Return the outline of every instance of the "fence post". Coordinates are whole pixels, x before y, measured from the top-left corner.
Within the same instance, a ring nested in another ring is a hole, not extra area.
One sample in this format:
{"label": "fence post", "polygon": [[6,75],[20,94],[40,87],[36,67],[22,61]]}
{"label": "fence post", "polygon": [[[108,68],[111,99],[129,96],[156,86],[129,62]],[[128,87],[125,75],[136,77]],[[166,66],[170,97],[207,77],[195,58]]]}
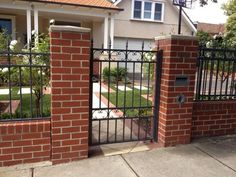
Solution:
{"label": "fence post", "polygon": [[89,65],[90,43],[90,29],[76,27],[52,26],[50,28],[51,74],[51,81],[52,91],[51,104],[52,142],[52,160],[53,164],[68,162],[88,157],[88,140],[89,108]]}
{"label": "fence post", "polygon": [[[160,144],[164,146],[172,146],[180,144],[185,144],[190,143],[191,137],[192,119],[193,103],[195,82],[196,66],[196,60],[198,47],[198,43],[195,37],[175,35],[170,35],[172,36],[158,37],[156,39],[156,44],[159,49],[163,50],[162,76],[161,80],[160,91],[160,102],[158,135],[158,139]],[[185,103],[178,103],[182,101]]]}

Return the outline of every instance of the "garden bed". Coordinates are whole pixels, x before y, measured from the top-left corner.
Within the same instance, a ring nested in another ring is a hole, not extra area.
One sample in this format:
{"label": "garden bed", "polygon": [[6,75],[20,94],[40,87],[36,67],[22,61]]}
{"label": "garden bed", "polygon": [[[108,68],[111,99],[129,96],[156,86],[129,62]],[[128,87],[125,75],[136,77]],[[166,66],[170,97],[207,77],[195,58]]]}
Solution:
{"label": "garden bed", "polygon": [[[36,118],[37,116],[35,111],[36,111],[35,99],[36,99],[34,94],[32,94],[32,107],[30,105],[31,105],[31,95],[29,94],[22,94],[22,96],[20,96],[19,91],[19,87],[12,87],[11,97],[12,101],[12,116],[15,118]],[[43,108],[42,113],[43,117],[49,117],[50,115],[50,105],[51,100],[50,89],[47,89],[48,94],[46,94],[43,96],[42,103]],[[8,104],[8,108],[6,108],[5,107],[4,112],[1,112],[0,117],[1,119],[1,114],[4,114],[4,117],[8,118],[9,116],[10,107],[9,104],[9,95],[0,95],[0,103],[4,103],[4,105]],[[19,101],[22,99],[22,102]],[[32,109],[32,113],[31,111],[31,107]]]}

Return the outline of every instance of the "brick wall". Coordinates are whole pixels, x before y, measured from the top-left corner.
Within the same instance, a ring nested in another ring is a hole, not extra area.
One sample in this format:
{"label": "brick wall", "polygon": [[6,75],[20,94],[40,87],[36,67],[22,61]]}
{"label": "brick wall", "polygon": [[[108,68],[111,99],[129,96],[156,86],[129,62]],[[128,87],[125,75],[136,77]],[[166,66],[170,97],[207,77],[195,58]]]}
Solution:
{"label": "brick wall", "polygon": [[50,126],[50,120],[43,120],[41,121],[21,122],[1,123],[0,126],[0,167],[25,163],[30,163],[50,160],[51,151]]}
{"label": "brick wall", "polygon": [[82,28],[74,28],[68,27],[52,26],[50,30],[51,44],[51,74],[52,82],[51,80],[52,88],[52,111],[51,115],[52,127],[52,160],[53,164],[67,162],[84,158],[87,158],[88,154],[88,131],[89,109],[89,70],[90,48],[90,30]]}
{"label": "brick wall", "polygon": [[[159,48],[163,50],[162,76],[160,90],[160,100],[159,123],[158,135],[159,143],[165,146],[171,146],[179,144],[185,144],[190,142],[191,137],[192,115],[193,102],[195,79],[196,68],[197,44],[196,39],[192,37],[178,36],[168,36],[164,38],[156,38],[156,44]],[[175,85],[176,77],[178,76],[186,76],[188,79],[188,84],[183,86],[179,86]],[[185,95],[185,104],[177,104],[177,97],[180,93]]]}
{"label": "brick wall", "polygon": [[236,133],[236,101],[228,100],[230,101],[218,101],[194,102],[193,110],[192,129],[192,137],[195,138],[197,137],[212,136],[226,135]]}

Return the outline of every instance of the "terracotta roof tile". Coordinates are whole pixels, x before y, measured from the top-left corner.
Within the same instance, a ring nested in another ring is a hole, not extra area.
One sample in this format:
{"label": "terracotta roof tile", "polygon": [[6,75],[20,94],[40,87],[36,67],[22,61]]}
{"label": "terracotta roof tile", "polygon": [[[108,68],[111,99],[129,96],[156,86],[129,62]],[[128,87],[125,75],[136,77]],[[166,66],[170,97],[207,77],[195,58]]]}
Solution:
{"label": "terracotta roof tile", "polygon": [[88,6],[100,8],[115,9],[117,9],[118,11],[119,8],[107,0],[34,0],[32,1],[39,2],[44,2],[53,3],[62,4],[73,5],[84,6]]}
{"label": "terracotta roof tile", "polygon": [[216,24],[202,23],[198,23],[197,25],[197,29],[202,31],[207,32],[211,34],[215,34],[224,33],[224,24]]}

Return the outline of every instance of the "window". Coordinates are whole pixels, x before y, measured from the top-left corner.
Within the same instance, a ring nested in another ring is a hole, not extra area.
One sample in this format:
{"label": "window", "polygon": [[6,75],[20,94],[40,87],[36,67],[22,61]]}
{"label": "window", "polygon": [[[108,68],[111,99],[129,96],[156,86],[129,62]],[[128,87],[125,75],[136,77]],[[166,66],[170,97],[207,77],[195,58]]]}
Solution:
{"label": "window", "polygon": [[133,14],[133,19],[147,20],[152,21],[163,21],[163,16],[164,4],[161,2],[156,2],[141,0],[134,0]]}
{"label": "window", "polygon": [[6,15],[0,15],[0,32],[6,31],[7,34],[11,35],[14,40],[16,36],[15,35],[15,18],[14,16]]}
{"label": "window", "polygon": [[12,35],[12,21],[9,19],[1,19],[0,17],[0,32],[6,31],[5,32],[10,35],[11,33]]}
{"label": "window", "polygon": [[144,2],[144,18],[147,19],[151,19],[152,9],[152,3],[150,2]]}
{"label": "window", "polygon": [[141,18],[142,6],[142,2],[140,1],[135,1],[134,4],[134,18]]}
{"label": "window", "polygon": [[156,3],[155,6],[154,19],[155,20],[160,20],[161,22],[162,18],[162,4],[160,4]]}

